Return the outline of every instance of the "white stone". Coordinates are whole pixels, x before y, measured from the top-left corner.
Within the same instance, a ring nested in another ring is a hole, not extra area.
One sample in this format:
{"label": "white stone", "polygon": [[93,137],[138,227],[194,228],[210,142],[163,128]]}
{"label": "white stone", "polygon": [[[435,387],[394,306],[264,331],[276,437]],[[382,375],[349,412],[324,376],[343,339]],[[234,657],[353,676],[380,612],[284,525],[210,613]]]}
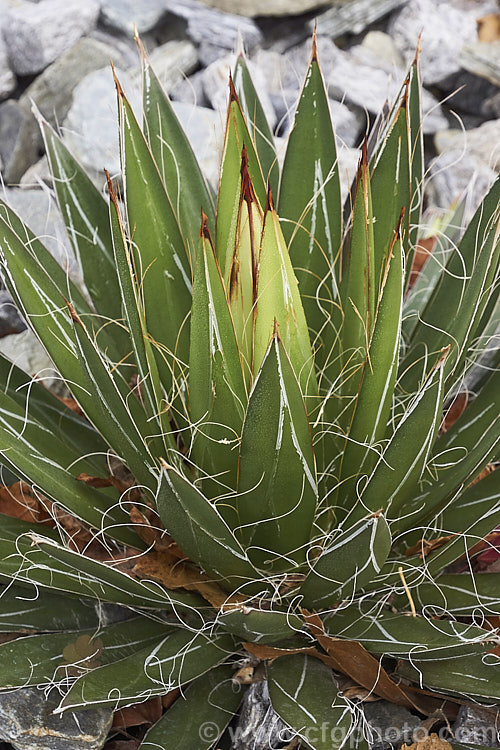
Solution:
{"label": "white stone", "polygon": [[134,35],[134,23],[141,35],[152,30],[159,24],[166,13],[165,3],[164,0],[100,0],[102,17],[104,23],[123,32]]}
{"label": "white stone", "polygon": [[329,0],[245,0],[245,3],[240,0],[202,0],[208,6],[229,13],[241,14],[249,17],[258,16],[267,16],[298,15],[314,9],[322,7],[328,4]]}
{"label": "white stone", "polygon": [[[210,64],[203,72],[202,77],[205,96],[211,105],[216,111],[225,115],[228,101],[229,83],[229,75],[234,71],[236,62],[236,55],[228,55]],[[273,129],[277,121],[276,114],[268,93],[266,76],[261,66],[255,64],[252,60],[248,60],[247,65],[255,88],[257,92],[269,125]],[[235,84],[238,89],[238,82],[235,78]]]}
{"label": "white stone", "polygon": [[149,58],[152,68],[162,84],[164,89],[168,93],[181,81],[194,70],[196,69],[198,62],[198,55],[195,47],[189,40],[172,40],[156,48],[149,54]]}
{"label": "white stone", "polygon": [[435,143],[438,153],[444,153],[451,150],[456,151],[466,151],[468,155],[476,158],[495,171],[500,172],[500,119],[488,121],[476,128],[465,131],[452,129],[435,133]]}
{"label": "white stone", "polygon": [[419,35],[422,30],[421,72],[424,84],[429,85],[439,84],[461,69],[461,50],[463,45],[473,43],[477,38],[476,18],[495,4],[493,0],[488,0],[479,4],[470,2],[455,5],[444,0],[412,0],[390,19],[387,30],[408,65],[413,59]]}
{"label": "white stone", "polygon": [[79,38],[92,30],[96,24],[100,9],[98,0],[43,0],[37,4],[27,3],[9,9],[4,15],[2,29],[11,68],[18,75],[28,75],[40,72],[74,44]]}

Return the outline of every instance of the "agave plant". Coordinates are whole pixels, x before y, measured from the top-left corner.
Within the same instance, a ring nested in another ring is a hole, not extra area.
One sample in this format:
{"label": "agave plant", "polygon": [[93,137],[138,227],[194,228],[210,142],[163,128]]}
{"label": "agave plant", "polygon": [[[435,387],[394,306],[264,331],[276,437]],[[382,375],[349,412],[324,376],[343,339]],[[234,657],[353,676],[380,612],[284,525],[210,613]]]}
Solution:
{"label": "agave plant", "polygon": [[[217,199],[205,180],[171,106],[145,56],[142,127],[117,81],[122,167],[121,182],[108,178],[107,195],[99,192],[55,132],[40,118],[58,201],[81,270],[82,284],[76,283],[5,203],[0,206],[1,271],[6,285],[72,394],[63,401],[5,359],[1,359],[0,446],[3,463],[25,483],[22,487],[49,510],[44,524],[2,516],[0,535],[0,630],[28,634],[0,646],[1,688],[57,684],[62,694],[58,712],[98,705],[120,708],[184,686],[180,697],[149,732],[141,747],[207,748],[216,744],[237,711],[243,694],[234,689],[233,676],[241,664],[262,662],[273,708],[306,747],[317,749],[366,744],[357,702],[379,696],[427,715],[439,709],[451,719],[464,697],[488,705],[500,699],[500,661],[493,651],[500,640],[488,617],[500,614],[500,588],[497,573],[477,574],[476,558],[500,520],[499,488],[494,467],[500,434],[498,356],[481,357],[493,340],[499,318],[498,285],[500,180],[494,185],[463,232],[459,215],[442,227],[437,247],[419,274],[409,278],[422,220],[423,160],[418,61],[414,62],[391,110],[374,125],[346,205],[341,203],[339,166],[326,92],[315,43],[280,171],[273,139],[242,56],[232,77]],[[91,603],[115,603],[130,610],[130,619],[104,626]]]}

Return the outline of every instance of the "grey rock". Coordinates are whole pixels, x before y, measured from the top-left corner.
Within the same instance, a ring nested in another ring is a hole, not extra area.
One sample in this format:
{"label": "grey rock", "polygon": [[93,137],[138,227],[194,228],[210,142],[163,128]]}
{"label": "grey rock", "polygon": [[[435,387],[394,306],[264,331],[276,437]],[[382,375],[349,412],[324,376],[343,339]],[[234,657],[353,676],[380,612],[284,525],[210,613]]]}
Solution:
{"label": "grey rock", "polygon": [[84,711],[66,712],[61,715],[53,715],[52,711],[58,706],[61,697],[54,688],[47,697],[43,691],[33,688],[24,688],[12,692],[0,694],[0,736],[11,743],[16,750],[100,750],[103,746],[112,723],[113,714],[111,710],[106,708],[94,708]]}
{"label": "grey rock", "polygon": [[[118,174],[120,170],[116,97],[111,71],[106,68],[90,74],[78,84],[73,93],[73,102],[62,129],[64,141],[83,165],[98,180],[102,174],[105,166],[111,174]],[[180,102],[174,102],[174,108],[188,134],[194,150],[208,179],[216,183],[218,176],[218,166],[217,162],[222,137],[220,117],[215,111]],[[141,99],[137,77],[124,71],[117,71],[118,78],[137,116],[141,110]]]}
{"label": "grey rock", "polygon": [[342,102],[330,99],[329,101],[332,120],[337,141],[349,147],[352,147],[358,144],[360,134],[362,130],[366,125],[366,119],[363,112],[358,108],[350,108]]}
{"label": "grey rock", "polygon": [[153,50],[149,56],[152,67],[167,93],[170,93],[173,87],[195,70],[198,64],[198,55],[195,47],[192,42],[185,40],[171,40]]}
{"label": "grey rock", "polygon": [[346,200],[353,182],[355,178],[361,154],[359,149],[346,147],[341,145],[338,149],[338,157],[339,171],[341,190],[341,197],[343,203]]}
{"label": "grey rock", "polygon": [[17,183],[25,172],[38,158],[38,154],[41,147],[41,139],[37,123],[29,109],[12,98],[0,104],[0,157],[3,165],[2,172],[4,183],[13,184]]}
{"label": "grey rock", "polygon": [[7,98],[14,90],[16,86],[16,78],[9,66],[7,52],[1,29],[1,19],[0,21],[0,100]]}
{"label": "grey rock", "polygon": [[[448,105],[454,111],[469,118],[475,117],[482,122],[485,118],[492,117],[488,109],[488,103],[498,92],[498,87],[486,79],[479,77],[469,71],[461,69],[459,73],[446,79],[441,86],[442,90],[452,93],[447,100]],[[478,121],[475,126],[482,124]]]}
{"label": "grey rock", "polygon": [[218,9],[227,13],[240,13],[246,16],[266,16],[299,15],[312,10],[319,8],[328,4],[329,0],[247,0],[243,3],[239,0],[202,0],[206,5]]}
{"label": "grey rock", "polygon": [[453,727],[453,733],[456,741],[460,743],[467,743],[498,748],[500,747],[500,710],[494,712],[470,706],[460,706],[457,719]]}
{"label": "grey rock", "polygon": [[[236,62],[236,55],[229,55],[214,62],[205,69],[202,77],[205,96],[215,111],[224,113],[227,106],[229,87],[229,74],[234,70]],[[247,65],[255,87],[259,94],[259,98],[271,129],[275,126],[277,120],[275,111],[267,91],[267,82],[265,73],[261,66],[256,65],[252,60],[248,60]],[[238,82],[235,78],[235,84],[238,88]]]}
{"label": "grey rock", "polygon": [[487,98],[483,103],[482,109],[485,115],[494,119],[500,118],[500,89],[492,96]]}
{"label": "grey rock", "polygon": [[[111,58],[115,65],[124,69],[133,68],[135,69],[139,63],[138,49],[132,37],[124,35],[117,31],[101,26],[99,26],[88,35],[89,38],[95,39],[106,46],[108,50],[108,65]],[[141,38],[145,44],[144,34]]]}
{"label": "grey rock", "polygon": [[[358,34],[373,23],[402,5],[408,0],[352,0],[348,2],[340,2],[330,3],[334,6],[317,16],[318,33],[336,38],[346,33]],[[316,19],[309,22],[308,27],[312,30]]]}
{"label": "grey rock", "polygon": [[471,215],[496,178],[496,173],[486,164],[478,160],[475,156],[461,150],[448,150],[439,155],[430,165],[430,177],[427,194],[430,203],[445,209],[467,189],[470,195],[470,215]]}
{"label": "grey rock", "polygon": [[71,274],[76,273],[76,265],[66,232],[65,227],[54,199],[48,190],[36,189],[6,188],[2,191],[1,196],[9,206],[14,209],[33,232],[42,242],[63,267],[69,270]]}
{"label": "grey rock", "polygon": [[40,72],[74,44],[79,38],[92,30],[96,24],[99,12],[99,0],[87,0],[83,3],[79,0],[43,0],[37,4],[24,4],[8,10],[2,22],[2,29],[12,70],[19,75],[28,75]]}
{"label": "grey rock", "polygon": [[170,95],[172,99],[178,101],[205,107],[210,105],[205,95],[204,82],[203,84],[204,70],[199,70],[190,76],[185,78],[172,88]]}
{"label": "grey rock", "polygon": [[410,63],[414,56],[419,34],[423,29],[422,40],[421,69],[423,82],[427,85],[437,85],[459,71],[462,65],[461,46],[473,43],[477,37],[476,18],[487,8],[494,3],[494,0],[479,7],[473,4],[459,8],[446,0],[413,0],[407,4],[389,20],[387,31],[393,39],[404,58],[406,63]]}
{"label": "grey rock", "polygon": [[[65,52],[53,63],[42,72],[27,88],[21,97],[19,102],[28,108],[32,100],[45,119],[54,126],[63,121],[71,105],[73,91],[77,84],[88,74],[109,64],[110,56],[110,49],[101,42],[90,38],[82,38],[70,49]],[[120,65],[120,60],[114,59],[115,64]]]}
{"label": "grey rock", "polygon": [[378,30],[368,31],[362,42],[362,46],[366,47],[387,65],[402,69],[404,68],[404,61],[392,38],[385,32]]}
{"label": "grey rock", "polygon": [[411,743],[414,730],[420,726],[421,720],[406,709],[383,700],[363,704],[364,713],[368,723],[368,739],[371,750],[384,750],[405,742]]}
{"label": "grey rock", "polygon": [[[63,139],[85,168],[102,175],[104,167],[112,174],[117,174],[120,169],[116,94],[111,69],[106,67],[89,74],[75,87],[71,106],[62,127]],[[122,86],[136,113],[140,113],[141,101],[137,78],[117,69],[117,74]]]}
{"label": "grey rock", "polygon": [[22,318],[10,295],[6,290],[2,289],[0,292],[0,338],[13,334],[21,332],[26,329],[26,323]]}
{"label": "grey rock", "polygon": [[[233,51],[238,45],[240,38],[248,53],[263,41],[263,35],[258,25],[251,19],[238,14],[242,12],[242,5],[238,1],[233,13],[224,13],[216,9],[210,10],[202,3],[197,0],[164,0],[168,10],[186,22],[188,36],[197,44],[206,49],[212,48],[227,51]],[[207,59],[200,48],[200,61],[204,64]],[[211,61],[216,58],[212,57]]]}
{"label": "grey rock", "polygon": [[281,747],[284,741],[289,741],[293,736],[271,706],[268,689],[266,680],[251,684],[243,699],[238,726],[235,732],[235,740],[231,750],[268,750],[272,748]]}
{"label": "grey rock", "polygon": [[219,177],[219,156],[222,150],[223,136],[223,123],[218,113],[211,109],[195,106],[180,102],[173,102],[174,109],[185,131],[199,162],[206,179],[216,188]]}
{"label": "grey rock", "polygon": [[21,178],[19,185],[23,189],[38,188],[43,184],[52,187],[53,182],[48,162],[47,156],[45,155],[34,164],[28,168]]}
{"label": "grey rock", "polygon": [[[46,352],[41,345],[35,335],[29,328],[21,332],[6,336],[0,339],[0,353],[29,375],[30,376],[36,376],[42,381],[45,386],[50,387],[55,383],[58,376],[51,361],[48,357]],[[0,707],[0,728],[3,722],[2,711]],[[0,739],[4,736],[0,729]],[[0,698],[5,694],[0,693]]]}
{"label": "grey rock", "polygon": [[112,27],[133,36],[135,23],[140,34],[150,31],[159,25],[166,15],[165,0],[101,0],[101,17],[104,23]]}
{"label": "grey rock", "polygon": [[500,40],[493,42],[477,42],[470,44],[464,46],[461,53],[461,63],[464,68],[475,75],[485,78],[495,85],[500,87]]}
{"label": "grey rock", "polygon": [[487,121],[477,128],[467,130],[464,134],[463,130],[450,130],[435,133],[434,143],[439,154],[450,150],[467,149],[467,153],[496,171],[500,171],[500,119]]}

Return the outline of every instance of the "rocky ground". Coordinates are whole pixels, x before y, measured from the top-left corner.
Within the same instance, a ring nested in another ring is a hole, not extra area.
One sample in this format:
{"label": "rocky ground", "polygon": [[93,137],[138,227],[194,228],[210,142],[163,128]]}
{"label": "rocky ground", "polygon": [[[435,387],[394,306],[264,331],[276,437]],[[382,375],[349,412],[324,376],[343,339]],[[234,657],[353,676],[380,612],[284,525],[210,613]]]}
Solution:
{"label": "rocky ground", "polygon": [[[428,175],[426,208],[446,207],[467,188],[474,206],[500,169],[500,4],[498,0],[247,0],[30,0],[0,0],[0,154],[1,194],[70,271],[75,269],[63,226],[56,209],[42,142],[33,109],[54,125],[99,186],[103,187],[103,167],[116,174],[119,170],[115,97],[109,62],[112,58],[121,82],[138,112],[140,108],[140,66],[133,39],[134,22],[210,181],[217,182],[228,77],[236,49],[242,44],[249,56],[251,72],[282,153],[310,52],[310,38],[316,20],[320,58],[326,79],[337,136],[345,191],[356,170],[359,142],[388,97],[394,96],[413,57],[421,30],[424,127]],[[138,730],[116,728],[108,735],[110,714],[95,712],[89,727],[68,717],[66,727],[60,722],[49,740],[25,733],[26,726],[52,726],[41,693],[20,690],[15,699],[0,697],[0,738],[14,744],[0,744],[0,748],[68,750],[102,748],[107,739],[106,750],[134,750]],[[0,349],[31,373],[51,367],[27,329],[5,290],[0,290]],[[375,727],[407,726],[397,737],[375,745],[380,750],[408,738],[416,718],[378,702],[367,709]],[[457,727],[465,732],[462,741],[481,744],[476,729],[482,721],[464,708]]]}

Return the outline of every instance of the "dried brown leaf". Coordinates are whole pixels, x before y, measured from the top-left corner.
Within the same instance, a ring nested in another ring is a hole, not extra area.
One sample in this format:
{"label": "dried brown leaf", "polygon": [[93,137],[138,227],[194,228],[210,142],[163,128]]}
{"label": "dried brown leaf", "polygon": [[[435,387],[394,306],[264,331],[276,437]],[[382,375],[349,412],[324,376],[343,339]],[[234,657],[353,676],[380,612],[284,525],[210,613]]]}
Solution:
{"label": "dried brown leaf", "polygon": [[488,43],[500,40],[500,13],[491,13],[477,19],[477,32],[479,41]]}
{"label": "dried brown leaf", "polygon": [[463,390],[462,392],[458,393],[447,410],[440,428],[440,433],[443,434],[451,428],[451,427],[464,412],[467,407],[469,399],[468,392]]}
{"label": "dried brown leaf", "polygon": [[114,712],[112,728],[126,728],[146,724],[150,725],[157,722],[163,713],[162,696],[155,696],[148,701],[120,709]]}
{"label": "dried brown leaf", "polygon": [[0,486],[0,513],[16,518],[34,523],[42,523],[48,526],[54,526],[55,524],[51,514],[51,509],[52,503],[39,493],[36,493],[26,482],[19,481],[10,486]]}
{"label": "dried brown leaf", "polygon": [[416,246],[411,269],[409,283],[409,288],[411,288],[415,283],[430,255],[435,249],[437,243],[437,239],[436,235],[431,237],[419,240]]}
{"label": "dried brown leaf", "polygon": [[452,745],[445,740],[439,737],[436,733],[433,733],[421,741],[414,742],[410,745],[402,744],[402,750],[452,750]]}

